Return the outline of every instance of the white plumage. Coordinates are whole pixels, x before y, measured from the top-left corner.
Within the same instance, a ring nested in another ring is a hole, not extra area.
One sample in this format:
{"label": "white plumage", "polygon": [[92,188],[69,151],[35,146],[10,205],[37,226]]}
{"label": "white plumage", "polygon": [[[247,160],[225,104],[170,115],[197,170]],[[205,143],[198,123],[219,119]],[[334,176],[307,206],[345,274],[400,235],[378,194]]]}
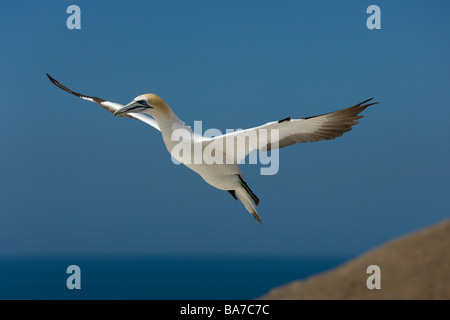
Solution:
{"label": "white plumage", "polygon": [[[266,151],[287,146],[291,144],[333,139],[352,129],[353,125],[357,124],[359,119],[363,117],[360,113],[370,106],[376,104],[369,99],[351,107],[337,111],[318,116],[294,119],[288,118],[278,121],[270,122],[261,126],[209,138],[196,134],[178,118],[171,108],[159,97],[153,94],[140,95],[126,106],[94,97],[83,95],[73,91],[64,86],[47,74],[52,83],[64,90],[82,99],[96,103],[115,115],[125,117],[135,118],[148,124],[161,132],[166,147],[173,157],[197,173],[208,183],[216,188],[229,192],[235,199],[239,198],[247,210],[262,224],[256,209],[259,199],[248,186],[243,177],[239,164],[253,150]],[[215,155],[219,155],[223,161],[214,163],[195,163],[194,158],[194,150],[204,151],[214,145]],[[190,138],[183,141],[187,150],[191,150],[193,154],[183,155],[176,152],[180,147],[180,141],[172,138],[178,130],[182,130]]]}

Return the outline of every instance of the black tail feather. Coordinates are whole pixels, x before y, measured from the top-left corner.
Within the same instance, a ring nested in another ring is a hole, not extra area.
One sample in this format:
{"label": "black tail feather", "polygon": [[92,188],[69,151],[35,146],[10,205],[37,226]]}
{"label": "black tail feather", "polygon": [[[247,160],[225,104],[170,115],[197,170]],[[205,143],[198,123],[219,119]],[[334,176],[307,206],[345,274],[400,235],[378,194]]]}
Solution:
{"label": "black tail feather", "polygon": [[237,201],[238,200],[236,196],[235,190],[227,190],[228,193]]}
{"label": "black tail feather", "polygon": [[253,192],[249,187],[247,184],[239,174],[238,176],[239,178],[242,186],[247,192],[250,196],[254,202],[256,206],[258,205],[260,200],[259,199]]}

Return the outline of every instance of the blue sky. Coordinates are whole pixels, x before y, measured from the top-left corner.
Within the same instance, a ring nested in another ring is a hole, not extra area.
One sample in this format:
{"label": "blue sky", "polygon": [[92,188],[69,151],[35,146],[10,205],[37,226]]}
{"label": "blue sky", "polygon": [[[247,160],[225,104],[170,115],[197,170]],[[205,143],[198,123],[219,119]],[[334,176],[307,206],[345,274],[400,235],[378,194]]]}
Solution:
{"label": "blue sky", "polygon": [[[2,101],[0,120],[0,254],[88,254],[357,255],[386,241],[448,218],[450,181],[449,119],[450,81],[449,3],[444,1],[176,1],[1,1],[0,6],[0,86]],[[242,168],[248,183],[261,200],[258,210],[266,226],[262,227],[225,192],[214,189],[187,168],[172,163],[158,132],[137,121],[114,117],[94,104],[77,99],[53,86],[46,77],[46,72],[73,90],[125,104],[139,94],[152,92],[161,96],[186,123],[203,120],[203,127],[220,129],[245,128],[288,117],[312,116],[347,107],[371,97],[382,103],[366,110],[360,124],[339,139],[311,144],[299,144],[280,150],[280,170],[275,176],[259,176],[259,166],[247,165]],[[368,30],[366,8],[373,3],[381,7],[381,30]],[[68,30],[66,7],[76,3],[81,9],[81,30]]]}

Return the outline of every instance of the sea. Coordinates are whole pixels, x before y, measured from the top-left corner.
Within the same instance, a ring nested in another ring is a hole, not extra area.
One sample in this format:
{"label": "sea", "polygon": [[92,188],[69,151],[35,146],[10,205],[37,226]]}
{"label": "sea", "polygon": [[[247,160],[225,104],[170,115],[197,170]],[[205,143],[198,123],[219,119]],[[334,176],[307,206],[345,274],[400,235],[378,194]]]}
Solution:
{"label": "sea", "polygon": [[[43,255],[45,256],[0,256],[0,300],[7,300],[174,300],[247,300],[259,298],[273,288],[332,269],[347,261],[350,257],[337,257],[297,256],[293,257],[277,256],[188,256],[178,255],[170,256],[148,255],[60,256]],[[77,266],[77,270],[68,267]]]}

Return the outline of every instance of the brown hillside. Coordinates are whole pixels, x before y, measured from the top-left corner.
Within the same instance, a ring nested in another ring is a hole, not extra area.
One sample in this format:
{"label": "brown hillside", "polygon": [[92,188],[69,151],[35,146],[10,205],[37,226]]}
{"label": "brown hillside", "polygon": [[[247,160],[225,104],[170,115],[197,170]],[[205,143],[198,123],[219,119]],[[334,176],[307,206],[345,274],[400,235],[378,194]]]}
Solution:
{"label": "brown hillside", "polygon": [[[294,282],[274,289],[259,299],[284,299],[288,300],[301,299],[450,299],[450,219],[436,225],[402,237],[387,243],[333,270],[299,281]],[[381,270],[381,289],[369,290],[366,285],[367,278],[371,275],[366,273],[367,267],[371,265],[378,265]]]}

